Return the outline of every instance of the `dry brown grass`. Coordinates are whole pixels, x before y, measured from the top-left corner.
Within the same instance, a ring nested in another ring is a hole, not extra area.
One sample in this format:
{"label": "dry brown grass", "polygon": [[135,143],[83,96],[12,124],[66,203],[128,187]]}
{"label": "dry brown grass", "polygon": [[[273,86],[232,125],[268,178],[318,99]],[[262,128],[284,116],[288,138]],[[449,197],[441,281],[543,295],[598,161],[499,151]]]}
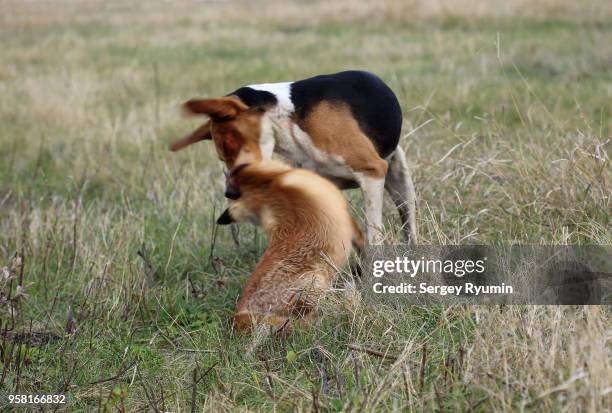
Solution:
{"label": "dry brown grass", "polygon": [[[518,0],[499,5],[492,1],[386,2],[36,2],[0,1],[0,266],[12,269],[0,289],[14,298],[18,282],[27,295],[2,303],[2,390],[28,393],[67,392],[73,409],[140,409],[191,410],[194,370],[196,409],[210,411],[284,410],[407,411],[611,411],[612,385],[610,313],[607,307],[526,307],[376,308],[342,294],[321,306],[321,324],[283,339],[266,340],[252,358],[243,354],[252,339],[230,333],[227,322],[240,288],[264,247],[262,237],[253,228],[241,227],[237,248],[227,230],[213,231],[213,215],[223,207],[221,167],[205,143],[173,156],[165,145],[196,125],[178,112],[179,103],[194,96],[220,95],[248,83],[288,80],[350,68],[365,68],[380,74],[399,95],[405,116],[404,145],[418,190],[421,243],[481,243],[612,244],[610,225],[611,44],[611,2],[529,2]],[[389,242],[400,238],[390,204],[386,206]],[[32,330],[50,339],[16,343],[15,334]],[[16,254],[24,257],[23,281],[14,258]],[[349,194],[360,215],[359,194]]]}
{"label": "dry brown grass", "polygon": [[180,0],[169,2],[157,1],[133,3],[78,0],[32,1],[4,0],[0,6],[3,24],[19,26],[95,22],[103,21],[115,24],[128,24],[141,23],[161,25],[167,24],[172,25],[175,19],[188,18],[198,21],[207,21],[221,19],[237,23],[252,22],[259,24],[273,22],[297,23],[325,21],[346,22],[364,21],[409,23],[421,19],[436,19],[461,18],[465,19],[500,18],[569,19],[575,21],[606,22],[612,14],[612,5],[604,1],[579,2],[567,0],[545,0],[536,2],[525,0],[514,0],[501,3],[493,0],[436,0],[432,1],[412,0],[356,1],[352,0],[314,1],[307,2],[274,0],[265,2],[214,0],[209,1]]}

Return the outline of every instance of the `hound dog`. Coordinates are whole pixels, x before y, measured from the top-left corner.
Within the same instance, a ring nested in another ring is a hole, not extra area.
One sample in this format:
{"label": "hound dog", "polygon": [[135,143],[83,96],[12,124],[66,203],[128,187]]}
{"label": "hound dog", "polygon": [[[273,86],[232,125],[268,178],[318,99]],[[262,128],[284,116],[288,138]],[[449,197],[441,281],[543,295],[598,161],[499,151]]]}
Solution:
{"label": "hound dog", "polygon": [[210,139],[214,141],[219,158],[231,169],[239,165],[270,158],[274,152],[293,162],[295,166],[312,170],[333,181],[342,189],[360,187],[364,194],[368,244],[378,244],[383,242],[382,207],[385,187],[398,208],[406,241],[416,242],[415,191],[403,150],[399,145],[402,122],[401,108],[393,91],[376,75],[362,71],[347,71],[329,75],[323,75],[292,82],[259,84],[242,87],[223,97],[211,99],[192,99],[183,105],[189,113],[209,115],[210,119],[188,136],[172,144],[171,149],[176,151],[198,141]]}
{"label": "hound dog", "polygon": [[229,206],[217,221],[219,225],[248,221],[261,225],[268,238],[268,246],[251,275],[238,301],[233,319],[238,329],[249,330],[261,322],[276,326],[284,325],[288,318],[309,319],[318,298],[330,289],[337,271],[345,265],[353,244],[359,245],[363,241],[361,231],[352,218],[346,200],[338,188],[331,182],[311,171],[293,168],[283,162],[275,160],[266,160],[258,162],[241,164],[230,173],[226,186],[235,199],[229,201]]}

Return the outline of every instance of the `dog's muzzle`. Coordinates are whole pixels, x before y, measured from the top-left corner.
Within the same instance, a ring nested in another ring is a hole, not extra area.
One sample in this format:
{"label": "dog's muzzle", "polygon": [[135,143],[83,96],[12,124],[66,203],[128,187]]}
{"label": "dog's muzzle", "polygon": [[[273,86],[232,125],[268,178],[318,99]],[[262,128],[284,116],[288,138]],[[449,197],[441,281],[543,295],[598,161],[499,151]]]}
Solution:
{"label": "dog's muzzle", "polygon": [[235,187],[228,185],[227,187],[226,185],[225,194],[224,192],[225,197],[229,199],[234,200],[238,199],[241,195],[240,191]]}

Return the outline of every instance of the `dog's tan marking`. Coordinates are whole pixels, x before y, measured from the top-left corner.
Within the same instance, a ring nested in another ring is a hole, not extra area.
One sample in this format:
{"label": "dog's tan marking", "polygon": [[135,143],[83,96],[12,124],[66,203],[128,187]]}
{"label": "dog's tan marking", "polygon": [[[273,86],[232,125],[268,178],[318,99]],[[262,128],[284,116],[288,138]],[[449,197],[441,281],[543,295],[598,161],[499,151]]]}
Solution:
{"label": "dog's tan marking", "polygon": [[231,169],[238,165],[260,161],[262,157],[259,141],[259,137],[261,132],[262,114],[259,110],[245,110],[232,119],[218,121],[213,119],[211,126],[211,133],[218,155],[227,165]]}
{"label": "dog's tan marking", "polygon": [[298,122],[299,126],[310,136],[315,147],[328,154],[340,156],[353,171],[362,173],[367,176],[381,178],[385,176],[388,168],[387,162],[379,156],[373,143],[362,131],[346,105],[324,101],[315,106],[302,121]]}

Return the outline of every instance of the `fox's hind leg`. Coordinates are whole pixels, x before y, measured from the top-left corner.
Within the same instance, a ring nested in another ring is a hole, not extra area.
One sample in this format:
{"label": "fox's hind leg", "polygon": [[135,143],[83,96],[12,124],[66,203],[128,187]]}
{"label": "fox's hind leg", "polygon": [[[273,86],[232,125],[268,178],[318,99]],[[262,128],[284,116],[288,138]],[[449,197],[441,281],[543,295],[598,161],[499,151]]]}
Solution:
{"label": "fox's hind leg", "polygon": [[388,159],[389,166],[385,181],[385,187],[393,200],[398,210],[402,224],[402,230],[406,242],[414,245],[417,241],[416,212],[416,196],[413,182],[408,167],[403,149],[399,145]]}

